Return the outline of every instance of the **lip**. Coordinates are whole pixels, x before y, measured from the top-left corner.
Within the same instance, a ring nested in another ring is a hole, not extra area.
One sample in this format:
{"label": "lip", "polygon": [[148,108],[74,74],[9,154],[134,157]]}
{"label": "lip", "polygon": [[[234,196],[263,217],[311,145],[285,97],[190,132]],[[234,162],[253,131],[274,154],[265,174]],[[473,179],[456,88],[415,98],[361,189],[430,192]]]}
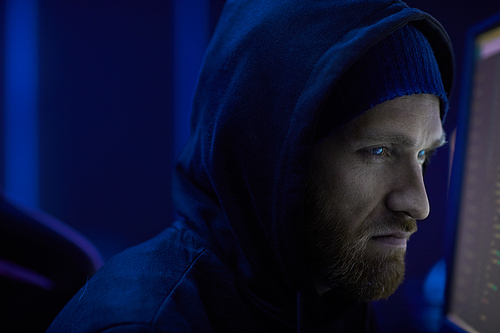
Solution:
{"label": "lip", "polygon": [[411,234],[412,233],[410,233],[399,231],[390,233],[374,236],[371,239],[381,245],[389,246],[393,247],[404,248],[407,246],[407,242]]}

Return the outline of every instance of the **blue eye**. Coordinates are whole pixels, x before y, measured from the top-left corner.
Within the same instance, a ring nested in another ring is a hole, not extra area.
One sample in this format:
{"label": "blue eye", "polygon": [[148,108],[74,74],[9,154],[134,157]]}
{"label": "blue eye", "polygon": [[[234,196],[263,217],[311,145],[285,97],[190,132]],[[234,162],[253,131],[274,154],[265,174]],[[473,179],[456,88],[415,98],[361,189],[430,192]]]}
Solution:
{"label": "blue eye", "polygon": [[380,162],[384,161],[389,158],[390,158],[391,154],[390,150],[386,147],[384,146],[380,146],[378,147],[365,148],[361,150],[361,151],[366,158],[371,162]]}
{"label": "blue eye", "polygon": [[377,147],[373,148],[370,148],[369,151],[372,155],[381,156],[385,153],[386,148],[384,147]]}
{"label": "blue eye", "polygon": [[425,159],[426,157],[426,151],[424,150],[422,150],[418,152],[418,159]]}

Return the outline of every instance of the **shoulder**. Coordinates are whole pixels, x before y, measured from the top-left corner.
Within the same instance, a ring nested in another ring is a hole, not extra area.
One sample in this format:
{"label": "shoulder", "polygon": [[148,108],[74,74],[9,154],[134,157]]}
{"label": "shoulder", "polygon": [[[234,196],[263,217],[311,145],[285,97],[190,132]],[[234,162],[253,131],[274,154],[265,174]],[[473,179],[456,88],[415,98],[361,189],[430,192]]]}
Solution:
{"label": "shoulder", "polygon": [[[190,331],[189,327],[191,323],[186,322],[186,314],[179,313],[182,305],[175,302],[190,302],[191,315],[196,317],[196,323],[210,325],[197,290],[196,276],[200,266],[211,267],[214,271],[223,272],[224,268],[214,255],[209,255],[199,239],[182,225],[178,223],[149,241],[127,250],[111,259],[93,278],[88,281],[66,306],[51,326],[48,332],[126,332],[169,332]],[[169,328],[165,330],[160,330],[161,325]],[[162,321],[168,320],[167,327]],[[176,297],[180,292],[183,297]]]}

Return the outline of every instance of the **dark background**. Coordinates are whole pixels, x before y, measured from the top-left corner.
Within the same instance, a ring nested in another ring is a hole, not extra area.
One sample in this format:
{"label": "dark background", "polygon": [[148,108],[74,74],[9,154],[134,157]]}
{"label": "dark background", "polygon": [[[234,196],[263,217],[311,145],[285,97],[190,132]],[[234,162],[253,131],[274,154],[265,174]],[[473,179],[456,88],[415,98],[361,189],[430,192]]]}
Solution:
{"label": "dark background", "polygon": [[[37,98],[38,201],[26,203],[36,206],[77,229],[91,240],[101,252],[105,260],[126,248],[151,238],[170,224],[175,217],[170,194],[171,175],[175,158],[186,137],[190,100],[203,54],[223,5],[223,0],[143,0],[139,1],[117,0],[40,0],[35,3],[37,10]],[[428,298],[429,287],[434,295],[440,295],[442,276],[430,284],[429,272],[439,270],[444,248],[449,152],[445,146],[435,158],[426,176],[431,209],[431,216],[419,225],[419,231],[409,243],[407,281],[390,300],[378,302],[377,309],[384,332],[419,331],[434,331],[443,298]],[[457,77],[445,129],[449,134],[455,129],[466,32],[470,26],[500,11],[500,2],[488,0],[465,1],[437,0],[414,0],[407,3],[431,14],[441,22],[451,37],[456,53]],[[0,135],[0,186],[5,188],[5,135]],[[6,133],[4,117],[5,81],[0,79],[0,128]],[[0,3],[0,17],[6,17],[8,8],[5,0]],[[5,63],[5,45],[3,41],[0,45],[0,63]],[[6,24],[1,24],[0,35],[5,40]],[[5,66],[0,66],[0,77],[4,78]],[[22,200],[22,194],[9,189]]]}

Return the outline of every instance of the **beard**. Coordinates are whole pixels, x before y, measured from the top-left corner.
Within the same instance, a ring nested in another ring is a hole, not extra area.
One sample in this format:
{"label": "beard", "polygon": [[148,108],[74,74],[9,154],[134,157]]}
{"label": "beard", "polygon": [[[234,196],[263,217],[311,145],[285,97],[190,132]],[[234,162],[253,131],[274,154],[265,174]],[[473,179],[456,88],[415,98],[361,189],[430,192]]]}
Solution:
{"label": "beard", "polygon": [[393,213],[382,217],[377,220],[363,223],[356,228],[352,229],[353,221],[347,221],[341,217],[341,212],[348,208],[336,206],[330,195],[309,183],[306,192],[304,239],[304,246],[307,261],[313,271],[314,278],[320,283],[324,284],[335,293],[357,302],[367,302],[386,298],[393,294],[403,281],[405,272],[405,257],[406,249],[384,246],[374,245],[371,237],[396,231],[415,232],[417,228],[415,220]]}

